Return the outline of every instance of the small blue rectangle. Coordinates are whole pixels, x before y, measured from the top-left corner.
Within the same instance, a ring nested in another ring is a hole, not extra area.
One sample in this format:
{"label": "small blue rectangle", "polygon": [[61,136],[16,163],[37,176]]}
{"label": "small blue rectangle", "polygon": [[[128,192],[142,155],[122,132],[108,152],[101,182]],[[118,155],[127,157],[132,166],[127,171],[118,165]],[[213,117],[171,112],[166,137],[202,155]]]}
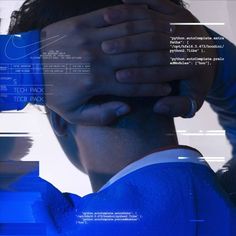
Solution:
{"label": "small blue rectangle", "polygon": [[1,236],[5,235],[6,236],[10,235],[19,236],[46,236],[46,227],[44,224],[28,223],[12,223],[8,224],[0,224],[0,234]]}

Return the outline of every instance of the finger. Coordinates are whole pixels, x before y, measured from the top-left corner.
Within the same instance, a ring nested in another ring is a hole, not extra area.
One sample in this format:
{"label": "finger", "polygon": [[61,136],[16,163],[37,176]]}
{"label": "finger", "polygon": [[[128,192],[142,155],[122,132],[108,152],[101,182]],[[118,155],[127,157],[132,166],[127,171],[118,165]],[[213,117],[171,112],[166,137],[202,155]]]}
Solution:
{"label": "finger", "polygon": [[170,31],[170,26],[169,22],[163,20],[157,19],[147,19],[149,20],[135,21],[131,21],[123,23],[116,25],[114,25],[107,27],[99,29],[98,34],[98,36],[102,41],[112,39],[120,38],[122,37],[131,35],[144,33],[149,32],[160,32],[165,33],[169,35],[173,33],[173,31]]}
{"label": "finger", "polygon": [[117,54],[125,52],[144,51],[148,51],[169,49],[169,37],[166,35],[162,33],[151,32],[149,33],[145,33],[126,37],[112,40],[106,41],[102,43],[102,49],[105,53],[110,54]]}
{"label": "finger", "polygon": [[124,3],[129,4],[147,4],[151,9],[167,14],[172,14],[179,10],[179,6],[176,4],[168,0],[122,0]]}
{"label": "finger", "polygon": [[166,20],[172,18],[169,16],[167,16],[161,13],[149,9],[148,10],[146,5],[139,5],[135,6],[129,5],[123,5],[125,4],[117,6],[107,8],[104,13],[104,19],[107,23],[112,24],[116,24],[129,21],[137,21],[155,18]]}
{"label": "finger", "polygon": [[[72,18],[79,24],[83,24],[88,26],[97,27],[104,27],[109,25],[109,22],[106,21],[104,15],[105,17],[107,10],[108,12],[108,7],[107,7],[97,10],[81,15]],[[113,7],[109,7],[109,9],[112,8],[117,9],[124,8],[124,4],[120,4],[122,5],[117,5]],[[139,6],[137,8],[143,8],[145,7]]]}
{"label": "finger", "polygon": [[[161,65],[162,64],[164,64],[168,63],[168,58],[167,54],[163,53],[163,57],[159,57],[159,63],[157,57],[156,60],[155,58],[156,62],[161,64],[158,66],[149,67],[137,68],[139,67],[133,68],[129,68],[120,70],[116,72],[116,78],[118,82],[125,83],[145,83],[143,84],[151,83],[155,84],[156,83],[170,82],[172,81],[184,79],[186,77],[187,69],[186,67],[182,66],[175,66],[177,67]],[[153,61],[151,62],[154,62],[154,58]]]}
{"label": "finger", "polygon": [[153,97],[165,96],[169,95],[172,90],[171,86],[168,84],[149,84],[141,85],[135,84],[133,85],[129,84],[123,85],[125,84],[116,84],[114,88],[110,88],[110,94],[108,90],[108,95],[112,95],[128,97]]}
{"label": "finger", "polygon": [[169,97],[162,98],[155,104],[154,108],[154,112],[158,113],[159,114],[166,115],[172,117],[182,117],[188,114],[191,108],[191,104],[189,98],[185,96],[171,96]]}
{"label": "finger", "polygon": [[72,113],[69,119],[69,122],[74,124],[78,123],[95,126],[102,126],[107,125],[112,123],[118,118],[130,112],[130,107],[126,104],[121,102],[113,101],[115,102],[110,102],[102,104],[85,104],[77,109],[76,111]]}
{"label": "finger", "polygon": [[[122,69],[121,73],[119,70],[117,73],[119,77],[119,74],[122,78],[122,72],[127,73],[129,70],[131,74],[134,78],[139,80],[140,76],[139,72],[144,73],[144,69],[149,75],[151,74],[150,70],[154,73],[155,73],[154,69],[149,67],[169,65],[170,58],[169,53],[169,51],[156,51],[154,52],[143,52],[133,53],[121,54],[109,56],[109,60],[111,64],[113,69],[118,70],[122,68]],[[127,82],[133,82],[132,77],[128,77]],[[140,67],[148,67],[146,68],[138,68]],[[146,78],[149,80],[150,82],[150,78]],[[153,83],[156,80],[152,80]],[[125,69],[128,68],[130,69]]]}
{"label": "finger", "polygon": [[160,99],[155,105],[153,110],[157,113],[173,117],[191,118],[195,116],[196,112],[201,108],[204,101],[204,96],[195,93],[191,90],[187,91],[189,92],[184,91],[186,95],[176,96],[171,96]]}
{"label": "finger", "polygon": [[[104,27],[109,25],[110,24],[106,17],[107,13],[107,12],[111,11],[107,9],[112,9],[114,13],[115,12],[118,12],[116,13],[118,16],[120,11],[122,14],[122,9],[127,8],[129,8],[130,10],[131,7],[124,6],[124,4],[121,5],[117,5],[112,7],[107,8],[107,7],[91,12],[75,17],[74,16],[74,20],[78,21],[78,23],[82,23],[85,25],[91,26],[94,27]],[[140,9],[136,11],[142,12],[141,11],[143,12],[142,17],[144,14],[143,9],[144,10],[148,8],[147,7],[143,5],[139,5],[141,6],[135,6],[136,9]],[[141,10],[142,8],[143,10]]]}

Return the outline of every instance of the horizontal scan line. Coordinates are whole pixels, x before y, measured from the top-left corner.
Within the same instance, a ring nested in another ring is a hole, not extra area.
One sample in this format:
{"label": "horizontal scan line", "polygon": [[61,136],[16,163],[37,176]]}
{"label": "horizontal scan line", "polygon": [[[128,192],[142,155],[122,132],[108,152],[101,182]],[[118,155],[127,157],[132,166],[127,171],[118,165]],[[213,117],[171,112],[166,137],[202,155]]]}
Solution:
{"label": "horizontal scan line", "polygon": [[0,132],[0,134],[29,134],[29,132]]}
{"label": "horizontal scan line", "polygon": [[219,132],[221,133],[180,133],[180,135],[185,136],[225,136],[225,133]]}
{"label": "horizontal scan line", "polygon": [[[35,113],[33,112],[28,112],[30,111],[26,112],[22,112],[18,111],[19,112],[1,112],[2,116],[4,114],[5,115],[9,115],[18,114],[16,115],[22,114],[26,114],[30,115]],[[37,111],[37,115],[40,114],[44,115],[48,113],[44,112]]]}
{"label": "horizontal scan line", "polygon": [[0,132],[0,137],[29,137],[38,136],[41,134],[37,133],[21,132]]}
{"label": "horizontal scan line", "polygon": [[225,158],[223,157],[203,157],[198,159],[203,160],[204,160],[208,162],[225,162]]}
{"label": "horizontal scan line", "polygon": [[225,160],[210,160],[206,159],[205,161],[210,162],[225,162]]}
{"label": "horizontal scan line", "polygon": [[224,23],[217,22],[219,23],[216,22],[214,23],[215,22],[201,23],[191,22],[188,22],[184,23],[170,23],[170,25],[187,25],[185,26],[190,25],[216,25],[221,26],[226,24]]}
{"label": "horizontal scan line", "polygon": [[[199,159],[198,157],[199,161],[216,162],[225,162],[225,157],[199,157]],[[179,160],[183,160],[192,159],[189,157],[183,156],[179,156],[178,158]]]}
{"label": "horizontal scan line", "polygon": [[205,220],[203,219],[191,219],[190,222],[205,222]]}
{"label": "horizontal scan line", "polygon": [[[31,84],[33,85],[4,85],[9,87],[13,86],[11,87],[32,87],[30,86],[35,87],[39,87],[37,86],[42,87],[42,85],[38,84],[40,85],[35,84],[37,85],[35,85]],[[43,85],[44,87],[47,86],[47,87],[50,86],[55,86],[52,84],[46,84],[48,85],[45,84]]]}
{"label": "horizontal scan line", "polygon": [[204,156],[200,158],[207,159],[225,159],[225,157],[212,157],[214,156],[210,157],[205,156],[207,157]]}
{"label": "horizontal scan line", "polygon": [[10,135],[1,135],[0,133],[0,139],[2,137],[6,138],[10,137],[14,138],[21,137],[34,137],[32,136],[36,137],[34,136],[41,136],[39,135],[31,135],[33,134],[23,135],[20,134],[16,135],[17,134],[13,135],[8,134]]}
{"label": "horizontal scan line", "polygon": [[208,130],[205,132],[214,133],[225,133],[225,130]]}

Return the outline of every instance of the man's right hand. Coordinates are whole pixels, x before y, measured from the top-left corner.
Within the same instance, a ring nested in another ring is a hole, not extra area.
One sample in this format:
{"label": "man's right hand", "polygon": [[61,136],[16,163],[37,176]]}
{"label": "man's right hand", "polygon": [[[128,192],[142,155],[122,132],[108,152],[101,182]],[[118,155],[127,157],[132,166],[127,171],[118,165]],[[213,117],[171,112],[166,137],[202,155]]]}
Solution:
{"label": "man's right hand", "polygon": [[[126,53],[139,52],[139,63],[130,68],[123,68],[116,72],[117,79],[120,83],[137,84],[157,83],[166,82],[179,81],[179,93],[175,96],[170,96],[159,99],[154,107],[154,111],[159,114],[175,117],[181,116],[187,118],[191,118],[201,107],[214,81],[218,67],[217,63],[212,60],[211,65],[204,64],[200,65],[194,63],[191,65],[172,65],[170,58],[183,58],[187,59],[198,58],[218,58],[215,42],[212,39],[204,26],[198,24],[199,22],[188,10],[181,6],[177,5],[172,0],[121,0],[126,4],[122,6],[112,7],[108,9],[104,18],[112,25],[106,30],[115,31],[119,25],[127,30],[117,31],[118,39],[113,39],[102,43],[103,50],[108,54],[114,56],[121,53]],[[199,40],[190,41],[190,44],[194,44],[194,48],[200,48],[206,44],[210,47],[193,53],[188,51],[170,54],[170,43],[171,37],[178,38],[211,38],[209,41]],[[148,7],[141,9],[136,9],[137,4],[147,4]],[[170,27],[170,23],[187,23],[187,25],[177,25]],[[195,26],[188,26],[189,22],[197,25]],[[152,64],[159,60],[159,64]],[[110,50],[112,44],[114,48]],[[145,66],[143,62],[147,62]]]}
{"label": "man's right hand", "polygon": [[[169,84],[122,84],[117,82],[115,78],[115,71],[119,69],[136,63],[139,57],[138,53],[129,54],[128,59],[126,54],[116,57],[106,54],[102,51],[100,46],[103,41],[108,40],[112,38],[112,34],[106,30],[107,24],[104,19],[105,9],[101,9],[91,13],[71,18],[55,23],[44,28],[41,32],[41,53],[43,57],[46,105],[70,123],[74,123],[78,122],[90,125],[105,125],[110,123],[118,117],[123,115],[129,112],[130,108],[127,104],[119,101],[114,101],[99,105],[97,104],[86,104],[92,97],[100,95],[108,95],[132,97],[135,96],[164,96],[169,94],[171,90]],[[52,73],[46,69],[47,65],[53,65],[63,65],[66,71],[62,72],[55,71]],[[73,65],[78,66],[87,64],[87,71],[79,73],[67,68]],[[137,10],[145,6],[136,6]]]}

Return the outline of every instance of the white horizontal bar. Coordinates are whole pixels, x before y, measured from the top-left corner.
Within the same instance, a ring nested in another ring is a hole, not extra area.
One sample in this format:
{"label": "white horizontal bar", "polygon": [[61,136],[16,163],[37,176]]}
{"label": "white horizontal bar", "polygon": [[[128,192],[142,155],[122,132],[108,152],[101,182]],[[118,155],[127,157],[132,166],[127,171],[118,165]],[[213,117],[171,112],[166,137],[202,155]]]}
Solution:
{"label": "white horizontal bar", "polygon": [[0,137],[33,137],[37,136],[38,137],[42,135],[39,134],[0,134]]}
{"label": "white horizontal bar", "polygon": [[180,133],[180,135],[185,136],[225,136],[225,133],[219,132],[221,133]]}
{"label": "white horizontal bar", "polygon": [[214,133],[225,133],[225,130],[208,130],[205,132]]}
{"label": "white horizontal bar", "polygon": [[205,160],[208,162],[225,162],[225,160]]}
{"label": "white horizontal bar", "polygon": [[225,160],[225,157],[200,157],[200,159],[211,160],[217,160],[222,159],[220,160]]}
{"label": "white horizontal bar", "polygon": [[191,22],[193,23],[189,22],[185,22],[187,23],[170,23],[170,25],[218,25],[221,26],[226,24],[224,23],[201,23]]}

